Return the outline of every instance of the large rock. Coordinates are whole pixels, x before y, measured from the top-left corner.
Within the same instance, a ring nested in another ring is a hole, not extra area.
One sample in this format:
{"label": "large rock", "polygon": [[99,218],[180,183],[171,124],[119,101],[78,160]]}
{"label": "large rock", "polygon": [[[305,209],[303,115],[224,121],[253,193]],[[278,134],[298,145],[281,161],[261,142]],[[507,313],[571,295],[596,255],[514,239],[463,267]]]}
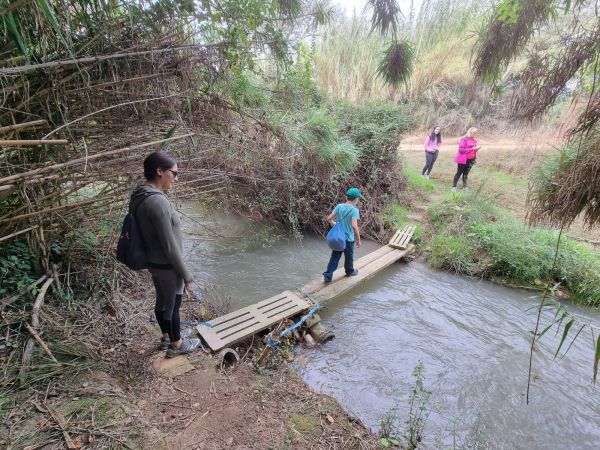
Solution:
{"label": "large rock", "polygon": [[162,354],[152,360],[152,365],[159,375],[166,377],[171,378],[187,373],[195,368],[193,364],[189,361],[187,356],[182,355],[172,358],[168,358]]}

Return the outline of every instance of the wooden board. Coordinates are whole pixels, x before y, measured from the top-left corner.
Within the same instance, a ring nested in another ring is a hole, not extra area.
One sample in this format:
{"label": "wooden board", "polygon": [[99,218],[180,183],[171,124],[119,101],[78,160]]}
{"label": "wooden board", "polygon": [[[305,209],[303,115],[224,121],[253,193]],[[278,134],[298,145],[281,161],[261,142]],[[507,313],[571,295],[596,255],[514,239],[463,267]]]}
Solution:
{"label": "wooden board", "polygon": [[387,253],[383,256],[369,263],[360,269],[358,276],[346,277],[342,268],[335,272],[341,271],[341,277],[336,281],[329,283],[321,283],[322,288],[311,294],[311,299],[316,302],[321,304],[353,288],[360,283],[370,278],[383,269],[397,261],[401,258],[405,256],[413,250],[414,246],[409,245],[407,249],[403,250],[394,249]]}
{"label": "wooden board", "polygon": [[[360,270],[364,268],[368,264],[395,250],[388,246],[384,246],[354,261],[354,267]],[[323,288],[325,284],[322,277],[319,278],[310,282],[301,288],[300,291],[307,294],[311,294]],[[345,273],[343,267],[335,270],[332,279],[332,283],[334,283],[340,279],[345,278]],[[343,266],[343,260],[341,265]]]}
{"label": "wooden board", "polygon": [[238,310],[210,321],[213,327],[197,326],[197,330],[214,352],[240,341],[274,325],[285,318],[290,317],[309,309],[313,305],[291,291],[285,291],[277,295],[253,305]]}
{"label": "wooden board", "polygon": [[389,242],[388,245],[394,248],[403,250],[407,248],[416,228],[414,225],[408,225],[403,229],[397,231]]}

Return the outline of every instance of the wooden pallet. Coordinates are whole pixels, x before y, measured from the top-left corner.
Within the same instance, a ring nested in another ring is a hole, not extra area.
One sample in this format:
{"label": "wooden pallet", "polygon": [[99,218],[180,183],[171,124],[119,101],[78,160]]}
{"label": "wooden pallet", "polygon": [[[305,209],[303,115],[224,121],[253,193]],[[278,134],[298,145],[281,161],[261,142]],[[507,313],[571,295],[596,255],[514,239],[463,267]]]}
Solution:
{"label": "wooden pallet", "polygon": [[407,225],[402,229],[397,231],[391,239],[388,244],[390,246],[397,249],[404,250],[407,248],[416,228],[414,225]]}
{"label": "wooden pallet", "polygon": [[309,309],[313,305],[308,301],[291,291],[285,291],[278,295],[212,320],[213,329],[202,325],[197,327],[199,333],[213,351],[217,351],[222,349],[275,325],[284,318],[290,317]]}

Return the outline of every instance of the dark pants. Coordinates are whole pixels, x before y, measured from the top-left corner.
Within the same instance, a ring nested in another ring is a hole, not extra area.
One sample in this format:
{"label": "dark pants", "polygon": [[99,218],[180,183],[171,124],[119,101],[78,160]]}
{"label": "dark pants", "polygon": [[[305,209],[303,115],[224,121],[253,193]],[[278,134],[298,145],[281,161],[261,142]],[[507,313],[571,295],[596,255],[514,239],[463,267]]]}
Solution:
{"label": "dark pants", "polygon": [[167,333],[171,342],[177,341],[181,338],[180,333],[180,314],[179,312],[182,301],[182,295],[178,294],[175,297],[175,302],[173,311],[172,311],[170,320],[164,319],[165,311],[161,311],[155,310],[155,315],[158,323],[160,327],[162,333]]}
{"label": "dark pants", "polygon": [[332,251],[330,259],[326,270],[323,274],[324,277],[329,280],[333,277],[333,273],[337,268],[342,255],[343,253],[345,257],[344,267],[346,275],[351,275],[354,271],[353,263],[354,251],[354,242],[346,241],[346,246],[345,250],[341,251]]}
{"label": "dark pants", "polygon": [[430,174],[434,164],[437,159],[439,154],[439,150],[437,150],[434,152],[425,151],[426,157],[426,163],[422,171],[422,175]]}
{"label": "dark pants", "polygon": [[475,159],[469,159],[466,164],[457,164],[457,171],[454,177],[453,183],[453,187],[456,187],[462,174],[463,187],[467,186],[468,175],[472,167],[475,163]]}

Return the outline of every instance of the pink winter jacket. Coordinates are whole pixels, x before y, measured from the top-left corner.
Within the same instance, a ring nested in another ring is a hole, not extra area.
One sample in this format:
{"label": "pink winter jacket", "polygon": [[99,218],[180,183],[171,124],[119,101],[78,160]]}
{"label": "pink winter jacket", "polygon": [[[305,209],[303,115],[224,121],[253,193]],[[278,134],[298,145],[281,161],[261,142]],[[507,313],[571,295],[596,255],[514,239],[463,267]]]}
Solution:
{"label": "pink winter jacket", "polygon": [[438,144],[437,138],[433,140],[432,141],[430,135],[427,135],[424,145],[426,151],[434,153],[433,152],[438,151],[442,143],[441,139],[440,137],[440,141]]}
{"label": "pink winter jacket", "polygon": [[459,164],[466,164],[468,160],[476,158],[476,151],[472,149],[477,146],[477,140],[474,138],[465,136],[461,138],[459,145],[458,151],[455,157],[454,161]]}

